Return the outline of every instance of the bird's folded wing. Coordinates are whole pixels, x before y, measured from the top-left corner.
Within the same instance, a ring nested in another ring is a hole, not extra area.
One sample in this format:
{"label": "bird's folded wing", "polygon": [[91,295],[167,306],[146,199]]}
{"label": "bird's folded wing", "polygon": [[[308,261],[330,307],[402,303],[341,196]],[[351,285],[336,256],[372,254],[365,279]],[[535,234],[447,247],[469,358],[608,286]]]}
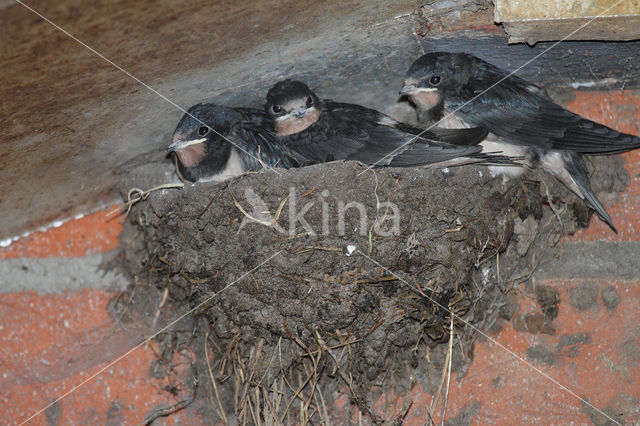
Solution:
{"label": "bird's folded wing", "polygon": [[623,152],[640,146],[640,138],[619,132],[570,112],[540,93],[538,89],[518,77],[512,76],[496,84],[505,74],[500,70],[487,64],[482,74],[483,79],[475,81],[472,86],[477,88],[475,95],[487,90],[469,103],[460,101],[449,103],[448,108],[457,112],[471,125],[484,127],[496,135],[505,139],[511,143],[531,146],[544,149],[567,150],[588,154]]}
{"label": "bird's folded wing", "polygon": [[274,134],[265,126],[260,121],[252,120],[243,120],[234,124],[231,133],[232,140],[237,144],[246,155],[243,159],[255,170],[261,168],[261,166],[285,168],[287,169],[299,166],[303,164],[296,158],[291,156],[283,146],[281,146]]}

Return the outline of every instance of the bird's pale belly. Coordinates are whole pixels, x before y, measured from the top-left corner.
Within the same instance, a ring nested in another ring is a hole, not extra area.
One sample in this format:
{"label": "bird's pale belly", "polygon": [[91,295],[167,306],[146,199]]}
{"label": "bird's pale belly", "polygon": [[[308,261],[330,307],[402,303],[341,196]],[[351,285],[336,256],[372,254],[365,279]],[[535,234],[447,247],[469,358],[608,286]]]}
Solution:
{"label": "bird's pale belly", "polygon": [[525,147],[502,142],[498,137],[490,133],[487,138],[479,144],[483,147],[483,153],[498,153],[502,155],[506,155],[512,157],[523,157],[523,160],[517,160],[524,166],[489,166],[490,173],[493,175],[502,175],[509,178],[518,177],[523,175],[531,165],[527,159],[527,150]]}
{"label": "bird's pale belly", "polygon": [[[490,132],[486,139],[479,144],[483,147],[483,153],[498,153],[509,156],[518,157],[524,157],[524,159],[519,161],[525,167],[515,166],[488,166],[491,174],[495,176],[502,175],[508,178],[518,177],[523,175],[531,165],[528,160],[527,155],[527,149],[522,146],[507,143],[503,142],[501,138]],[[453,114],[446,112],[442,120],[435,124],[439,127],[451,129],[460,128],[469,128],[473,126]]]}
{"label": "bird's pale belly", "polygon": [[212,176],[207,177],[199,180],[202,182],[221,182],[241,175],[246,172],[244,165],[240,157],[235,148],[234,147],[231,151],[229,158],[226,164],[222,170],[218,173]]}

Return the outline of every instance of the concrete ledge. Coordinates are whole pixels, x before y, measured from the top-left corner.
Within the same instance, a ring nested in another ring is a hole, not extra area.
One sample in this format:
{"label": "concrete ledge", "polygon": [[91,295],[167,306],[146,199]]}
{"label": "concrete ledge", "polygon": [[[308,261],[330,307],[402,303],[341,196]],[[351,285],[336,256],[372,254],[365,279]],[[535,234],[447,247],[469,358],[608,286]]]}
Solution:
{"label": "concrete ledge", "polygon": [[0,260],[0,293],[35,291],[39,293],[61,293],[68,290],[75,291],[87,288],[92,288],[108,290],[124,290],[129,282],[124,277],[118,274],[101,270],[99,266],[103,259],[103,255],[94,255],[81,258],[17,258]]}
{"label": "concrete ledge", "polygon": [[637,280],[640,267],[638,260],[640,256],[640,242],[635,241],[627,242],[607,242],[601,241],[593,243],[573,242],[565,244],[559,257],[553,257],[542,262],[534,275],[536,279],[571,279],[575,278],[588,279]]}

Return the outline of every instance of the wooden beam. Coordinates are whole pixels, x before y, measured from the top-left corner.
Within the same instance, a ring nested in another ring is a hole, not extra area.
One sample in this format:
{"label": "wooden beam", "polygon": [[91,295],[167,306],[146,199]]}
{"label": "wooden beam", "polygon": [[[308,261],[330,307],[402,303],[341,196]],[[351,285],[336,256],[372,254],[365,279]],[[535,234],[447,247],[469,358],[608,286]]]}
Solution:
{"label": "wooden beam", "polygon": [[495,22],[502,23],[509,36],[509,43],[525,42],[533,44],[539,41],[549,41],[566,39],[577,40],[607,40],[618,41],[640,39],[640,2],[634,1],[604,0],[537,0],[534,4],[529,0],[495,0]]}
{"label": "wooden beam", "polygon": [[558,44],[550,42],[542,42],[532,46],[524,44],[508,45],[507,35],[494,31],[467,30],[453,33],[430,34],[420,40],[425,52],[443,51],[452,52],[466,52],[479,57],[501,68],[512,71],[530,61],[531,62],[518,71],[517,75],[541,86],[621,90],[620,89],[640,88],[640,41],[615,42],[593,41],[566,41]]}

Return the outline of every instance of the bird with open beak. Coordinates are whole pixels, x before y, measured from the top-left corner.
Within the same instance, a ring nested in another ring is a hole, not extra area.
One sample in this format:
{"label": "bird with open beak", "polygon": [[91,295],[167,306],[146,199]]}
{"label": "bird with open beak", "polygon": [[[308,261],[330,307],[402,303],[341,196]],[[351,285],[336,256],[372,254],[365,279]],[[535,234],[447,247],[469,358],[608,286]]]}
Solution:
{"label": "bird with open beak", "polygon": [[175,154],[177,174],[184,181],[221,181],[267,167],[289,168],[298,166],[297,162],[284,151],[270,130],[273,126],[271,119],[264,111],[250,108],[231,108],[208,102],[192,106],[184,115],[174,131],[173,141],[167,150]]}
{"label": "bird with open beak", "polygon": [[491,133],[482,144],[488,149],[501,151],[508,155],[525,157],[524,167],[494,168],[496,172],[511,176],[522,175],[528,168],[539,167],[557,178],[584,201],[604,221],[616,232],[613,221],[593,192],[583,154],[614,154],[640,147],[640,138],[619,132],[570,112],[547,97],[541,88],[469,54],[437,52],[423,55],[412,64],[407,72],[401,94],[406,95],[416,107],[420,121],[425,124],[452,127],[483,127]]}
{"label": "bird with open beak", "polygon": [[451,165],[468,162],[484,164],[513,164],[513,160],[504,156],[484,153],[478,143],[484,139],[487,133],[484,129],[442,129],[436,128],[425,131],[399,122],[375,110],[358,105],[322,100],[303,82],[287,79],[276,84],[268,91],[265,111],[270,114],[274,122],[274,130],[280,142],[301,164],[313,164],[336,160],[353,160],[372,165],[403,167],[437,164],[442,165]]}

